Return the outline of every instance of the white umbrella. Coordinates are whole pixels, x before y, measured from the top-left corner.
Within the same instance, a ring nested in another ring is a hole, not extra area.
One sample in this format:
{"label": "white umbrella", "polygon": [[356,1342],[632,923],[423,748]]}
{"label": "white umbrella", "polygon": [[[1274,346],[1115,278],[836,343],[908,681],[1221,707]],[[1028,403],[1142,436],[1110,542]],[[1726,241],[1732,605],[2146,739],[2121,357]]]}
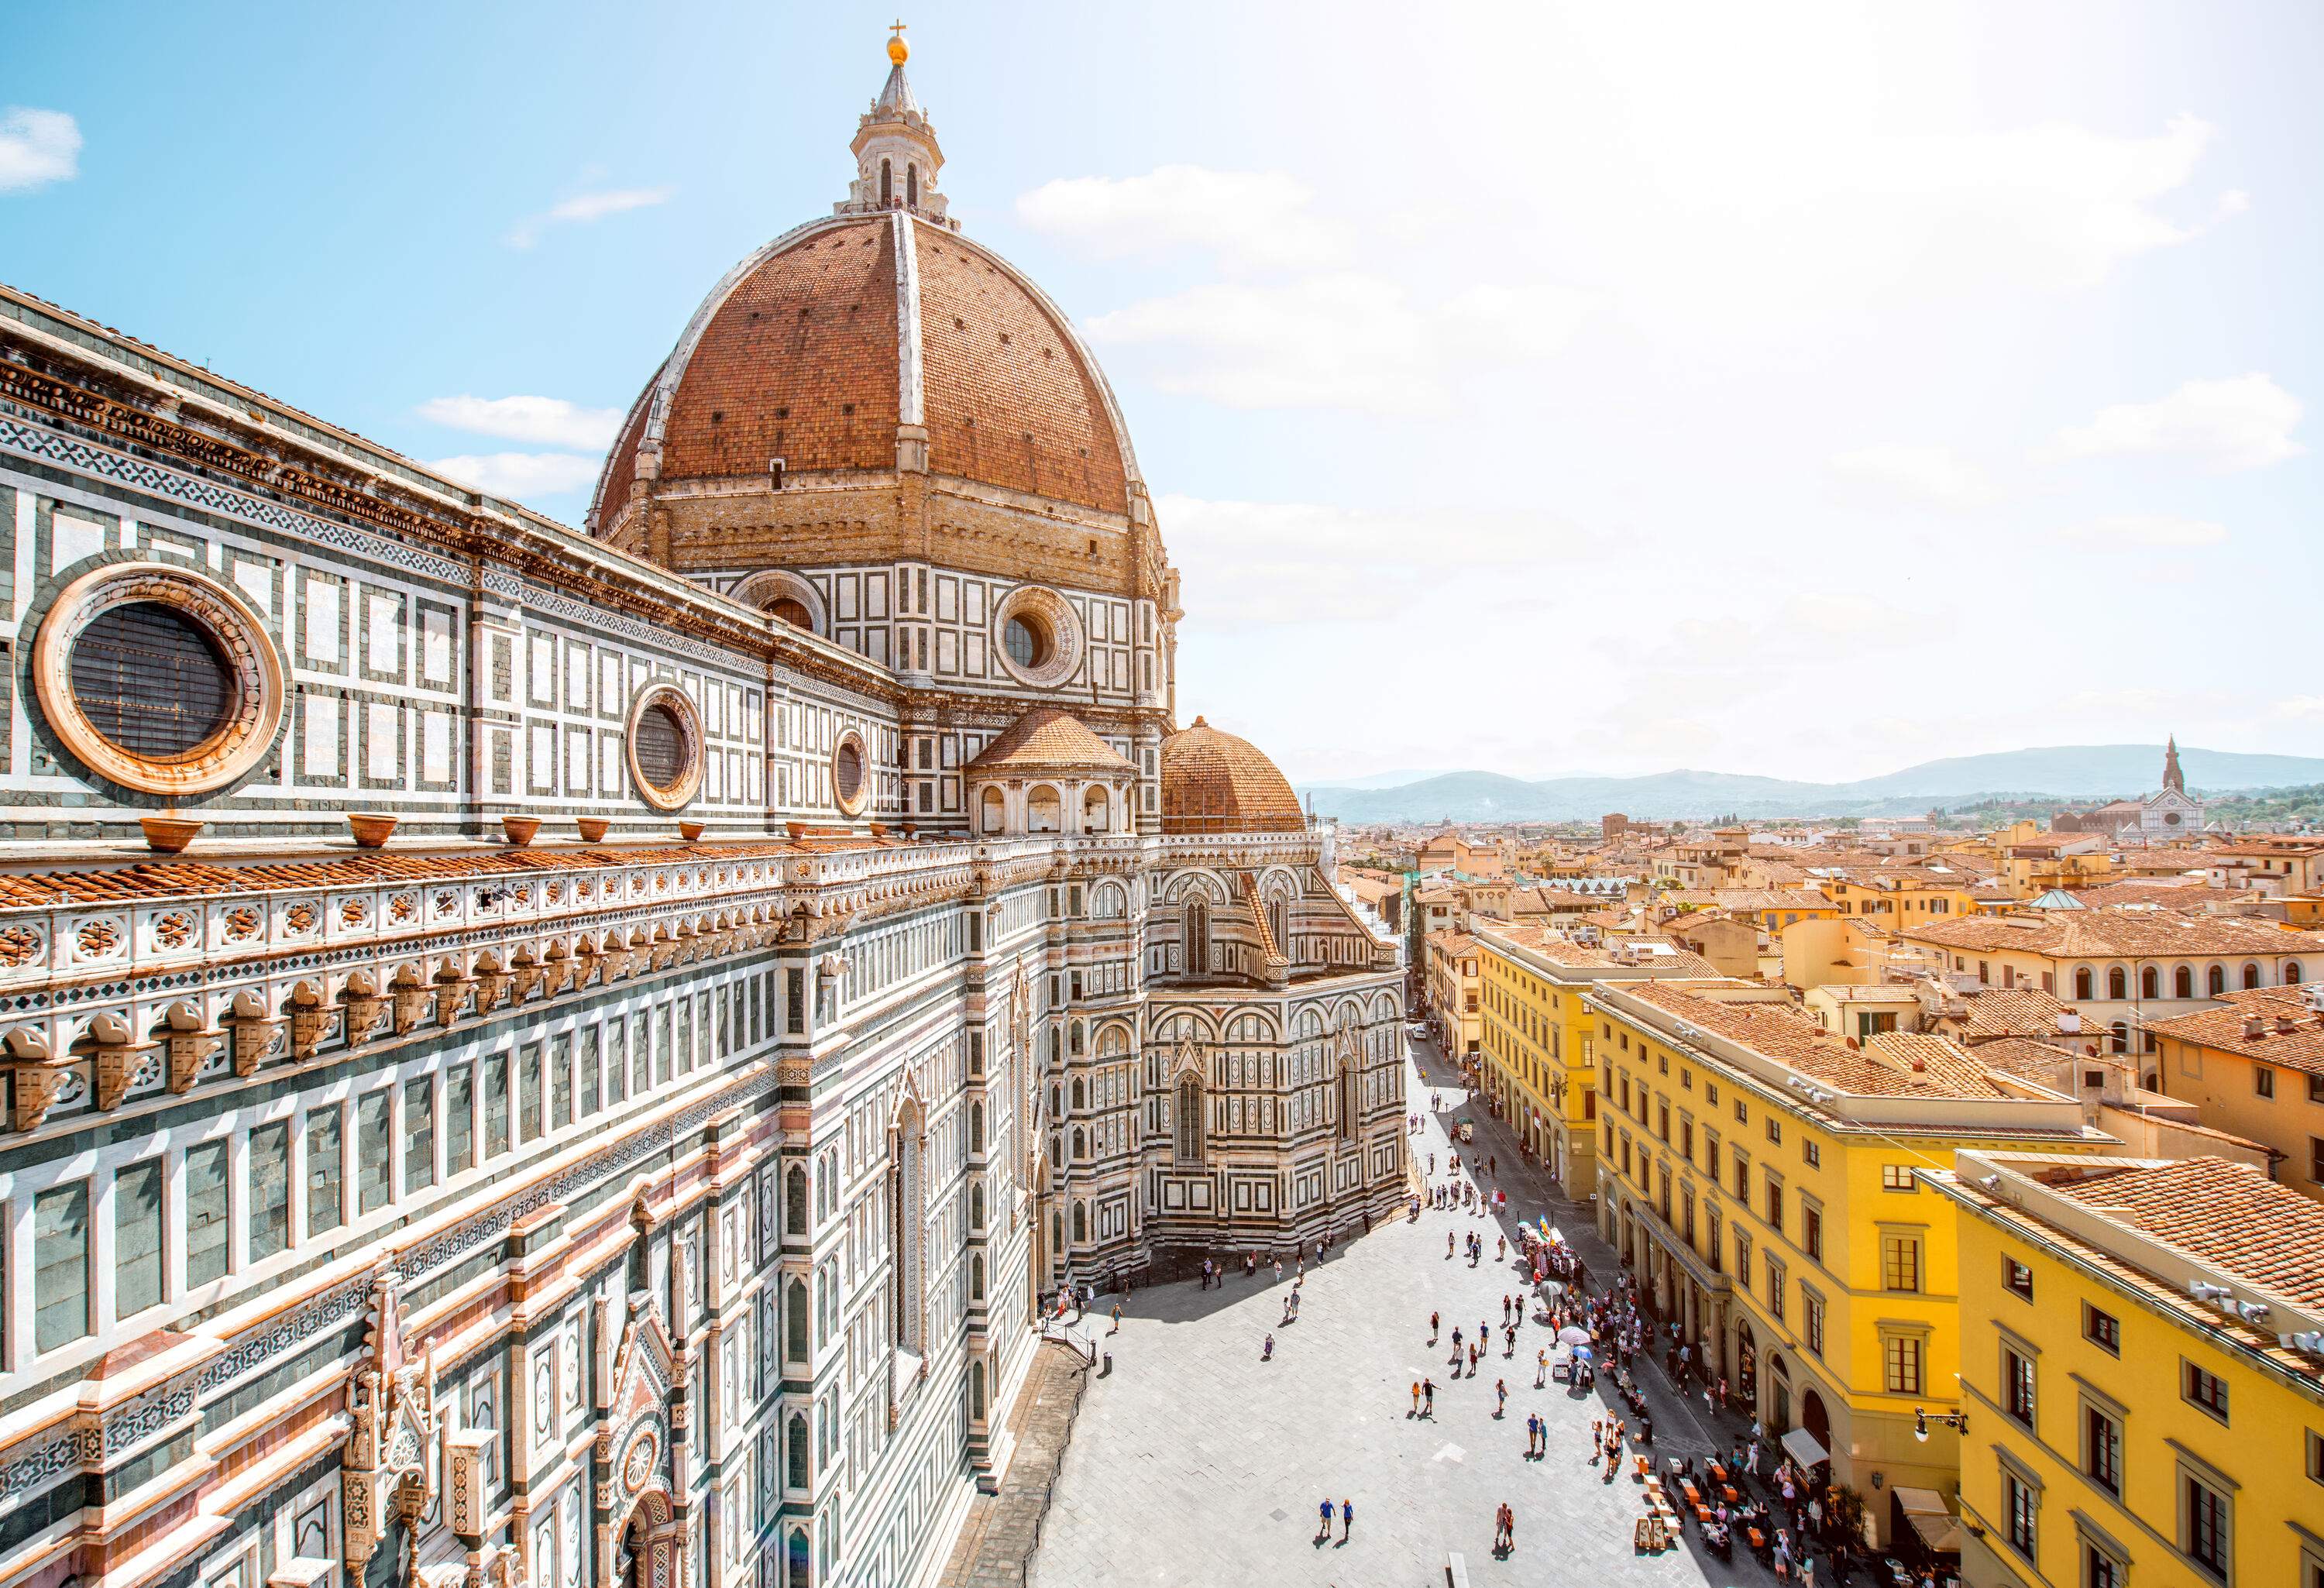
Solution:
{"label": "white umbrella", "polygon": [[1561,1330],[1557,1337],[1559,1343],[1585,1346],[1590,1344],[1592,1337],[1588,1331],[1578,1326],[1569,1325]]}

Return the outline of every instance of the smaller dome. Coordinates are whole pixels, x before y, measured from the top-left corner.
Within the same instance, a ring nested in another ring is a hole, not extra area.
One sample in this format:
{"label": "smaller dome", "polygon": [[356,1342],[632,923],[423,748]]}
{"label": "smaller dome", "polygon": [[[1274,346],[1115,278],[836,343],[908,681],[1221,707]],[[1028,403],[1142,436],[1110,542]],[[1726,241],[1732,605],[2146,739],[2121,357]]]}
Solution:
{"label": "smaller dome", "polygon": [[1134,775],[1135,768],[1071,713],[1054,706],[1042,706],[1025,713],[970,762],[966,770],[971,774],[1028,773],[1073,771],[1102,775]]}
{"label": "smaller dome", "polygon": [[1306,823],[1295,791],[1274,763],[1247,740],[1213,729],[1199,716],[1191,726],[1166,739],[1161,747],[1161,831],[1170,836],[1305,831]]}

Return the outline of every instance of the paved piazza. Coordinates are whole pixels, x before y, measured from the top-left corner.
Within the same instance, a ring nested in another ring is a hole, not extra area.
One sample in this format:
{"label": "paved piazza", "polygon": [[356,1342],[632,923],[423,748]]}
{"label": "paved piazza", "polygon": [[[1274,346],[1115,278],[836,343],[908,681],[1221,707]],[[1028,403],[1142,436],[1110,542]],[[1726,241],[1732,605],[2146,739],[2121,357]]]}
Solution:
{"label": "paved piazza", "polygon": [[[1519,1290],[1518,1269],[1492,1260],[1493,1220],[1429,1211],[1342,1246],[1305,1280],[1299,1319],[1279,1324],[1292,1279],[1229,1278],[1222,1290],[1175,1283],[1127,1297],[1120,1333],[1104,1340],[1106,1297],[1093,1317],[1113,1371],[1091,1381],[1028,1578],[1034,1588],[1083,1588],[1093,1583],[1443,1584],[1448,1551],[1464,1556],[1471,1583],[1774,1583],[1739,1546],[1732,1565],[1700,1552],[1692,1527],[1680,1547],[1650,1558],[1633,1552],[1633,1521],[1645,1512],[1638,1485],[1626,1474],[1609,1485],[1587,1461],[1591,1419],[1604,1414],[1612,1390],[1580,1397],[1557,1383],[1534,1390],[1535,1359],[1549,1331],[1529,1320],[1511,1361],[1495,1353],[1477,1380],[1451,1378],[1450,1329],[1500,1318],[1501,1297]],[[1549,1214],[1586,1260],[1593,1287],[1614,1269],[1584,1211],[1553,1196],[1541,1177],[1517,1172],[1510,1140],[1476,1110],[1480,1149],[1497,1152],[1512,1213]],[[1711,1451],[1699,1399],[1681,1409],[1658,1368],[1637,1365],[1655,1414],[1658,1457]],[[1434,1079],[1448,1105],[1414,1141],[1446,1172],[1446,1128],[1462,1112],[1450,1068],[1416,1048],[1407,1074],[1409,1095],[1425,1108]],[[1356,1502],[1353,1538],[1317,1543],[1317,1504],[1326,1495]],[[1504,1562],[1492,1556],[1494,1509],[1504,1500],[1516,1509],[1517,1549]],[[1445,1257],[1445,1233],[1489,1233],[1485,1262]],[[1531,1411],[1550,1420],[1549,1457],[1526,1461],[1525,1421]],[[1425,1375],[1438,1383],[1434,1420],[1409,1417],[1410,1385]],[[1444,1343],[1426,1346],[1430,1309],[1443,1313]],[[1494,1417],[1495,1378],[1510,1385],[1507,1415]],[[1276,1333],[1275,1360],[1260,1361],[1263,1337]]]}

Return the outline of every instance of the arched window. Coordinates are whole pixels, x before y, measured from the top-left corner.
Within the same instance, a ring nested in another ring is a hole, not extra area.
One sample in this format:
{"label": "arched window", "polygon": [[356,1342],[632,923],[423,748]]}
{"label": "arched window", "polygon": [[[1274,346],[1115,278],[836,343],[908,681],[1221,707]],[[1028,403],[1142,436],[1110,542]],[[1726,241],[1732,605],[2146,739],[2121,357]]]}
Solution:
{"label": "arched window", "polygon": [[987,787],[981,795],[982,826],[986,834],[995,834],[1002,831],[1005,825],[1005,808],[1003,795],[998,788]]}
{"label": "arched window", "polygon": [[916,162],[908,163],[907,204],[917,208],[918,201]]}
{"label": "arched window", "polygon": [[1187,974],[1199,976],[1208,973],[1210,959],[1209,946],[1210,940],[1207,900],[1199,896],[1187,900],[1184,914],[1185,969]]}
{"label": "arched window", "polygon": [[972,1299],[980,1301],[985,1298],[984,1259],[982,1252],[972,1253],[970,1269]]}
{"label": "arched window", "polygon": [[969,1116],[970,1131],[969,1149],[971,1153],[977,1154],[984,1151],[984,1111],[982,1102],[972,1103]]}
{"label": "arched window", "polygon": [[2215,964],[2209,968],[2207,979],[2207,988],[2209,997],[2222,996],[2227,990],[2227,981],[2224,967]]}
{"label": "arched window", "polygon": [[2177,967],[2173,974],[2174,997],[2181,999],[2191,999],[2194,995],[2194,983],[2191,967],[2183,965]]}
{"label": "arched window", "polygon": [[1031,789],[1028,800],[1028,831],[1034,834],[1060,832],[1062,824],[1062,803],[1056,789],[1047,785],[1042,785]]}
{"label": "arched window", "polygon": [[2262,984],[2262,969],[2255,963],[2247,963],[2243,971],[2243,987],[2247,990],[2259,988]]}
{"label": "arched window", "polygon": [[890,1177],[890,1231],[896,1273],[892,1321],[895,1339],[902,1348],[917,1353],[925,1352],[924,1241],[925,1214],[921,1120],[917,1104],[908,1104],[898,1121]]}
{"label": "arched window", "polygon": [[1086,1133],[1078,1126],[1073,1131],[1073,1157],[1077,1161],[1086,1158]]}
{"label": "arched window", "polygon": [[2074,975],[2074,984],[2075,995],[2078,1000],[2088,1001],[2093,998],[2093,977],[2089,966],[2077,967]]}
{"label": "arched window", "polygon": [[2300,961],[2286,962],[2283,970],[2283,983],[2287,985],[2300,984],[2303,978],[2303,970]]}
{"label": "arched window", "polygon": [[973,1230],[982,1230],[985,1223],[985,1191],[981,1181],[971,1186],[970,1209],[970,1223]]}
{"label": "arched window", "polygon": [[1083,803],[1083,831],[1091,834],[1104,834],[1110,830],[1110,808],[1107,792],[1102,787],[1092,787],[1085,793]]}
{"label": "arched window", "polygon": [[803,1489],[809,1485],[811,1472],[808,1426],[803,1414],[794,1413],[788,1425],[786,1482],[789,1487]]}
{"label": "arched window", "polygon": [[1290,953],[1288,936],[1288,905],[1286,900],[1279,898],[1268,904],[1268,927],[1277,950],[1287,957]]}
{"label": "arched window", "polygon": [[2129,1051],[2128,1029],[2126,1021],[2116,1020],[2111,1027],[2112,1051],[2117,1054],[2126,1054]]}
{"label": "arched window", "polygon": [[1072,1082],[1072,1107],[1078,1112],[1085,1106],[1085,1092],[1084,1079],[1076,1076]]}
{"label": "arched window", "polygon": [[793,1164],[786,1177],[786,1208],[787,1233],[804,1238],[808,1233],[807,1177],[803,1165]]}
{"label": "arched window", "polygon": [[881,166],[880,200],[883,206],[892,203],[892,168],[890,160],[883,158]]}
{"label": "arched window", "polygon": [[1175,1088],[1174,1140],[1176,1159],[1183,1163],[1198,1163],[1204,1156],[1203,1088],[1199,1078],[1191,1072],[1181,1076]]}
{"label": "arched window", "polygon": [[2159,971],[2153,966],[2142,967],[2140,974],[2141,995],[2143,999],[2154,999],[2159,997]]}
{"label": "arched window", "polygon": [[1338,1133],[1342,1140],[1355,1140],[1360,1109],[1360,1074],[1352,1048],[1341,1056],[1338,1080]]}
{"label": "arched window", "polygon": [[2117,1001],[2126,999],[2128,995],[2126,974],[2122,966],[2110,967],[2107,974],[2108,999]]}
{"label": "arched window", "polygon": [[[973,1420],[982,1420],[985,1415],[985,1368],[982,1358],[971,1363],[970,1386],[971,1416]],[[979,1286],[978,1292],[981,1296],[981,1260],[977,1265]]]}
{"label": "arched window", "polygon": [[809,1311],[807,1288],[802,1279],[793,1277],[785,1290],[785,1308],[787,1315],[787,1354],[791,1361],[803,1363],[808,1357]]}
{"label": "arched window", "polygon": [[1077,1244],[1085,1243],[1088,1238],[1087,1216],[1085,1205],[1077,1201],[1073,1206],[1073,1240]]}

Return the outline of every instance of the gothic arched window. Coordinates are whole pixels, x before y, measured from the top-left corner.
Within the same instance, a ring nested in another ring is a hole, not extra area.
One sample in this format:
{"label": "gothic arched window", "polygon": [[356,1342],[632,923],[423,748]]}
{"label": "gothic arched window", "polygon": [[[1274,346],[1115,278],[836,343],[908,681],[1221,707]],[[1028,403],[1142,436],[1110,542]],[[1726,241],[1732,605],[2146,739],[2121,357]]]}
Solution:
{"label": "gothic arched window", "polygon": [[1268,920],[1270,934],[1277,952],[1288,957],[1289,954],[1287,901],[1278,898],[1268,905]]}
{"label": "gothic arched window", "polygon": [[1088,1238],[1087,1213],[1085,1205],[1077,1201],[1073,1207],[1073,1237],[1075,1244],[1085,1243]]}
{"label": "gothic arched window", "polygon": [[810,1454],[808,1427],[804,1414],[793,1413],[788,1426],[786,1482],[789,1487],[802,1489],[807,1487],[810,1480]]}
{"label": "gothic arched window", "polygon": [[1185,971],[1189,976],[1207,974],[1210,960],[1209,948],[1210,939],[1207,900],[1196,896],[1186,902],[1184,914]]}
{"label": "gothic arched window", "polygon": [[900,1347],[917,1353],[924,1353],[925,1296],[924,1254],[925,1195],[921,1121],[917,1104],[908,1104],[897,1122],[890,1186],[892,1248],[896,1270],[892,1321],[895,1338]]}
{"label": "gothic arched window", "polygon": [[1176,1087],[1174,1123],[1176,1156],[1180,1162],[1194,1163],[1202,1160],[1204,1149],[1203,1108],[1203,1089],[1199,1077],[1189,1072],[1181,1076]]}
{"label": "gothic arched window", "polygon": [[1341,1056],[1338,1080],[1339,1137],[1344,1140],[1355,1140],[1360,1107],[1360,1075],[1352,1048]]}
{"label": "gothic arched window", "polygon": [[794,1164],[788,1171],[786,1181],[786,1208],[787,1233],[804,1238],[808,1233],[808,1198],[807,1177],[803,1166]]}
{"label": "gothic arched window", "polygon": [[916,162],[908,163],[907,204],[917,208],[918,202],[918,196]]}
{"label": "gothic arched window", "polygon": [[803,1280],[794,1276],[785,1290],[785,1308],[787,1315],[787,1354],[792,1362],[803,1362],[807,1359],[809,1349],[808,1336],[809,1320],[807,1290]]}
{"label": "gothic arched window", "polygon": [[881,166],[881,182],[880,196],[881,203],[884,206],[892,202],[892,169],[890,161],[883,157]]}

